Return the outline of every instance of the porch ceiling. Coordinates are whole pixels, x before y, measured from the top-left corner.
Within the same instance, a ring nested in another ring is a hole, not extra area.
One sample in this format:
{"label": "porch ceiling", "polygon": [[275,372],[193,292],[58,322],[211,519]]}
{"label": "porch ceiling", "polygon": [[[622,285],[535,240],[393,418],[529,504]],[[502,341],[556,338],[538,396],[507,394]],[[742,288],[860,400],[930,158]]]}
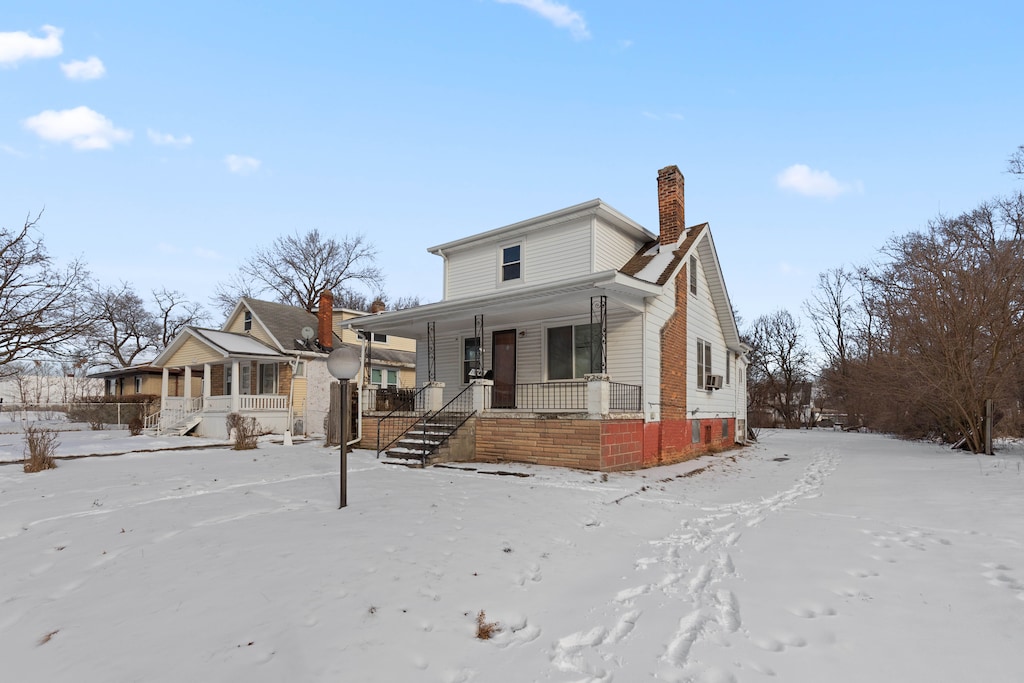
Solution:
{"label": "porch ceiling", "polygon": [[607,296],[610,310],[625,308],[637,312],[643,311],[644,299],[660,292],[662,287],[628,277],[614,270],[563,283],[511,290],[485,296],[450,300],[403,310],[356,318],[346,322],[352,328],[416,338],[425,337],[427,322],[434,322],[436,333],[451,332],[472,327],[475,315],[483,315],[488,329],[513,328],[524,321],[557,318],[590,311],[590,297]]}

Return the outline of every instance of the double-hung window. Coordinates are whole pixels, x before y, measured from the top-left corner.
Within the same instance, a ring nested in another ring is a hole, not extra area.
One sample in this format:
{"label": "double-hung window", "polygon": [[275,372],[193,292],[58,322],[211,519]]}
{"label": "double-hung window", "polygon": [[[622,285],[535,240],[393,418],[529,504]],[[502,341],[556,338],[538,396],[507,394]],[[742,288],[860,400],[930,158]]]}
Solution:
{"label": "double-hung window", "polygon": [[697,386],[700,390],[705,388],[706,378],[712,371],[711,358],[711,346],[709,342],[697,338]]}
{"label": "double-hung window", "polygon": [[522,275],[521,248],[521,244],[507,246],[502,249],[502,265],[501,278],[502,282],[520,279]]}
{"label": "double-hung window", "polygon": [[480,341],[478,337],[469,337],[464,339],[463,346],[463,357],[462,361],[463,369],[463,383],[469,383],[472,378],[469,371],[480,368],[481,356]]}
{"label": "double-hung window", "polygon": [[597,323],[547,328],[547,376],[549,380],[581,378],[587,374],[601,372],[602,351],[601,346],[600,327]]}
{"label": "double-hung window", "polygon": [[689,262],[689,284],[691,294],[697,294],[697,284],[698,280],[697,269],[697,258],[691,255]]}

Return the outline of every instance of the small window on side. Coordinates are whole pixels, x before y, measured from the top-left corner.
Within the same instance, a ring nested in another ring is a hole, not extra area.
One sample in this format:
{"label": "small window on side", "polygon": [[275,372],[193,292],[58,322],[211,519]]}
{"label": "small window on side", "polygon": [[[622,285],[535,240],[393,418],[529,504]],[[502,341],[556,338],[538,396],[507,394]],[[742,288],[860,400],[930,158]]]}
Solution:
{"label": "small window on side", "polygon": [[697,293],[697,258],[691,255],[689,265],[689,276],[690,290],[693,295]]}
{"label": "small window on side", "polygon": [[252,325],[252,315],[251,311],[245,311],[244,316],[244,320],[243,327],[244,331],[251,331]]}

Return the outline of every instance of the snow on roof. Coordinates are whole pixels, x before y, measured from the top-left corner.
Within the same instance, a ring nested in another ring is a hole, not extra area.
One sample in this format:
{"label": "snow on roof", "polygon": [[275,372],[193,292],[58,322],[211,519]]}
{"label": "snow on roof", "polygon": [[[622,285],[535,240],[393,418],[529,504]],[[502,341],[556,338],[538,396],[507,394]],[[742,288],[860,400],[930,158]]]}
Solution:
{"label": "snow on roof", "polygon": [[195,329],[198,335],[232,355],[281,355],[265,344],[252,337],[235,333],[204,329]]}

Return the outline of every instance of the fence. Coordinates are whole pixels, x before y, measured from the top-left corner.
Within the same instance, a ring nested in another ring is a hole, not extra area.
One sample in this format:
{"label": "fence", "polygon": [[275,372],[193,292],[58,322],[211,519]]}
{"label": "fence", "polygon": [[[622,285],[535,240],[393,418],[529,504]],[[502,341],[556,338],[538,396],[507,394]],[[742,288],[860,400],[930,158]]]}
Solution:
{"label": "fence", "polygon": [[98,429],[108,426],[125,427],[135,418],[142,420],[148,415],[158,410],[160,402],[105,402],[0,404],[0,432],[5,424],[16,425],[31,422],[44,422],[60,424],[84,423]]}

